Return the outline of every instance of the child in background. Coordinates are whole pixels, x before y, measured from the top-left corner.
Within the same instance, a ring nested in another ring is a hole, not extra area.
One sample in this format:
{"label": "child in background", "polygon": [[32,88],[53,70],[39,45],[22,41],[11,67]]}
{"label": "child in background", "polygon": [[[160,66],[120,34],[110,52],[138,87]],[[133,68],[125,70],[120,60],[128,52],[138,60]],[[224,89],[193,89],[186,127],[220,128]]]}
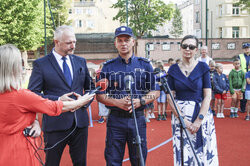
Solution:
{"label": "child in background", "polygon": [[245,118],[245,120],[249,121],[250,119],[249,115],[250,109],[250,63],[248,66],[248,72],[247,72],[245,77],[246,79],[246,84],[245,97],[247,100],[247,108],[246,106],[247,110],[247,114]]}
{"label": "child in background", "polygon": [[152,119],[155,118],[154,111],[154,106],[153,102],[148,104],[147,104],[145,108],[145,118],[146,122],[150,122],[151,117]]}
{"label": "child in background", "polygon": [[215,68],[217,72],[215,74],[214,72],[213,81],[215,95],[215,99],[217,99],[217,118],[225,118],[224,113],[223,115],[224,107],[224,100],[228,99],[227,98],[226,94],[229,89],[229,83],[227,78],[225,74],[223,74],[223,68],[222,64],[218,63],[217,63],[215,67]]}
{"label": "child in background", "polygon": [[181,59],[179,58],[177,59],[176,60],[177,65],[178,64],[181,63]]}
{"label": "child in background", "polygon": [[169,58],[168,60],[168,64],[169,68],[173,63],[174,65],[174,61],[173,58]]}
{"label": "child in background", "polygon": [[238,116],[237,111],[238,113],[238,106],[241,99],[243,99],[243,94],[245,90],[245,74],[241,69],[240,60],[239,58],[235,58],[233,62],[234,67],[229,74],[229,78],[230,92],[232,96],[231,108],[230,117],[231,118],[237,118]]}
{"label": "child in background", "polygon": [[216,74],[215,66],[215,62],[214,60],[210,60],[209,62],[210,74],[211,83],[212,89],[211,87],[212,91],[212,93],[211,91],[212,95],[210,105],[213,115],[216,116],[215,109],[215,98],[214,94],[215,96],[214,92],[213,83],[213,77],[215,72]]}
{"label": "child in background", "polygon": [[[159,86],[161,87],[160,96],[157,100],[158,114],[157,122],[158,121],[163,120],[167,120],[166,107],[165,102],[166,104],[166,95],[161,85],[161,82],[158,82]],[[160,68],[161,72],[165,72],[166,74],[166,71],[164,69],[162,64],[158,66],[158,71]],[[155,70],[157,70],[156,68]]]}

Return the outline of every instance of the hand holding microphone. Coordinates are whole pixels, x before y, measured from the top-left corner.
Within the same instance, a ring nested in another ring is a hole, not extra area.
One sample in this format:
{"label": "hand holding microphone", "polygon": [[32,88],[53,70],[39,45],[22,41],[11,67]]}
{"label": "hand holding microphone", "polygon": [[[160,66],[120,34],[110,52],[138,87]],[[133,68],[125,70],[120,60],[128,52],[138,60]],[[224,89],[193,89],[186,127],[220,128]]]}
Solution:
{"label": "hand holding microphone", "polygon": [[73,112],[83,106],[87,104],[92,100],[96,93],[96,92],[101,91],[103,91],[107,89],[108,84],[108,80],[106,78],[104,79],[99,80],[96,84],[96,88],[93,90],[92,90],[84,95],[82,96],[76,93],[73,94],[77,97],[77,101],[80,101],[80,103],[78,107],[70,111]]}

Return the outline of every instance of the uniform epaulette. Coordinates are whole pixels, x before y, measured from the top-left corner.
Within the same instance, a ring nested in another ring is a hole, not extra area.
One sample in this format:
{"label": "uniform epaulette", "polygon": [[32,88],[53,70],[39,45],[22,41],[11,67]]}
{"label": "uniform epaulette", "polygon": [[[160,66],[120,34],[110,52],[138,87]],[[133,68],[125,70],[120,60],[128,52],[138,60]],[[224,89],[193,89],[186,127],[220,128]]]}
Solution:
{"label": "uniform epaulette", "polygon": [[150,63],[150,60],[147,58],[142,57],[138,57],[138,59],[144,61],[148,63]]}
{"label": "uniform epaulette", "polygon": [[109,60],[103,63],[105,65],[112,63],[115,61],[115,57],[114,59]]}

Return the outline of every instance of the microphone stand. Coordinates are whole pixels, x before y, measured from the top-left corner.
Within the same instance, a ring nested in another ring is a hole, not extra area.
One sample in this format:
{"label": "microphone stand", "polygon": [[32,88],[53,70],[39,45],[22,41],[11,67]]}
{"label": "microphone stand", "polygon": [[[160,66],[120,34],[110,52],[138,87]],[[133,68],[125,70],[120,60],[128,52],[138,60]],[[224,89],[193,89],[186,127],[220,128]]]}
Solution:
{"label": "microphone stand", "polygon": [[139,166],[143,166],[145,165],[144,162],[144,158],[142,154],[141,142],[141,138],[139,134],[138,126],[137,122],[136,115],[133,103],[133,99],[132,90],[131,88],[129,89],[131,101],[132,106],[132,110],[133,116],[132,114],[135,123],[136,135],[135,143],[137,147],[136,156],[137,154],[137,159],[139,159],[141,160],[138,160],[138,164]]}
{"label": "microphone stand", "polygon": [[198,166],[202,166],[201,165],[198,158],[196,152],[195,154],[194,148],[192,144],[189,136],[187,132],[186,126],[184,122],[184,120],[180,115],[180,113],[175,101],[172,94],[168,84],[167,81],[168,80],[164,77],[160,78],[161,80],[162,86],[163,88],[165,93],[170,95],[171,100],[174,105],[174,109],[175,108],[178,115],[179,120],[181,125],[180,124],[181,140],[181,154],[182,162],[182,166],[184,165],[184,161],[183,158],[184,160],[183,145],[183,129],[187,137],[188,141],[189,142],[194,155],[197,162]]}

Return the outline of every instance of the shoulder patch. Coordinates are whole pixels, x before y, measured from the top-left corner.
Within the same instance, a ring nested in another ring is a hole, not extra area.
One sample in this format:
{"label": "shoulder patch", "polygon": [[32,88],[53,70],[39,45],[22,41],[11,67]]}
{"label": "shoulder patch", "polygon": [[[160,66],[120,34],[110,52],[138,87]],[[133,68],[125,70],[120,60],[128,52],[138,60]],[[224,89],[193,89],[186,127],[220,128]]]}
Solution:
{"label": "shoulder patch", "polygon": [[103,63],[105,65],[109,64],[114,62],[116,58],[109,60]]}
{"label": "shoulder patch", "polygon": [[150,60],[147,58],[142,57],[138,57],[138,60],[141,60],[145,62],[150,63]]}

